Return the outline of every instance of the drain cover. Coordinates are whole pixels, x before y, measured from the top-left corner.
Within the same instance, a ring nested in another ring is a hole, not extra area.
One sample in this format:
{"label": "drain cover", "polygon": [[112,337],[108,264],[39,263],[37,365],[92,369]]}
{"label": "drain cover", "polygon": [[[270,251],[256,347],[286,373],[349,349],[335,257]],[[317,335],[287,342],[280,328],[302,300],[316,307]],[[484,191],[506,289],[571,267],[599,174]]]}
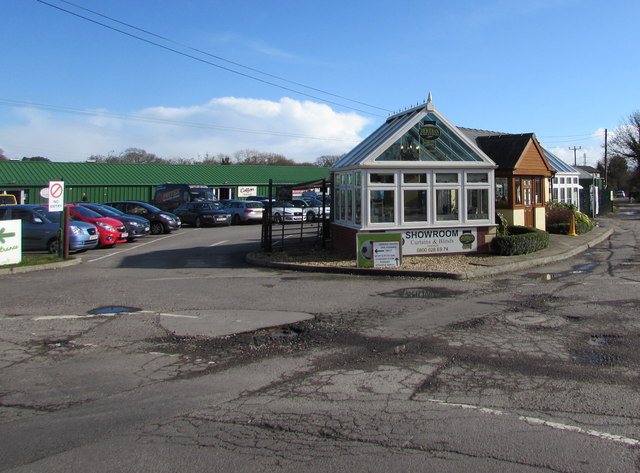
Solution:
{"label": "drain cover", "polygon": [[141,308],[122,306],[105,306],[99,307],[88,311],[88,314],[93,315],[116,314],[121,313],[125,313],[138,312],[142,310]]}
{"label": "drain cover", "polygon": [[448,288],[426,287],[415,287],[409,288],[400,289],[390,292],[378,294],[384,297],[413,298],[420,298],[424,299],[439,298],[453,297],[461,294],[463,292],[447,289]]}

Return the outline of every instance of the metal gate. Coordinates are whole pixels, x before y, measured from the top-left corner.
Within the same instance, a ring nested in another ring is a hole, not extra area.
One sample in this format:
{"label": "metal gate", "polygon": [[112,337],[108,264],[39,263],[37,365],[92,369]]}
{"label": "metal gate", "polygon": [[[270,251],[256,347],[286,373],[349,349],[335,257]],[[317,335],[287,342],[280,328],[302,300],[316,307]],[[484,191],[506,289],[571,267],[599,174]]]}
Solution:
{"label": "metal gate", "polygon": [[[331,215],[327,191],[327,180],[317,181],[297,184],[290,186],[281,186],[277,189],[269,179],[268,200],[265,204],[265,210],[263,214],[262,227],[261,246],[265,252],[277,251],[295,247],[308,246],[315,246],[325,248],[329,235]],[[323,195],[318,199],[322,201],[322,210],[313,221],[308,221],[303,211],[298,216],[296,208],[292,208],[292,213],[288,215],[281,203],[291,200],[291,189],[296,189],[307,187],[314,184],[320,184]]]}

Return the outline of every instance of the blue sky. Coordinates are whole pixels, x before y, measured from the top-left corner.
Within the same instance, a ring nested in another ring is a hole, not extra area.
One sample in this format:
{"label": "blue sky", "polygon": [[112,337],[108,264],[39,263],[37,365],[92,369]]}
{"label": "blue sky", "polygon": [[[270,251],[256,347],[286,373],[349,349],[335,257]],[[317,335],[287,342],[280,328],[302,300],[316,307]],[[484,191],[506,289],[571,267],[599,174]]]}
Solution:
{"label": "blue sky", "polygon": [[3,72],[0,91],[0,147],[8,157],[45,156],[57,161],[82,161],[92,155],[117,154],[130,147],[142,148],[163,158],[194,158],[249,149],[282,154],[299,162],[311,162],[318,156],[346,153],[395,112],[424,101],[431,91],[436,108],[458,126],[514,133],[535,132],[542,144],[569,163],[574,163],[570,147],[579,146],[578,161],[593,164],[602,157],[603,129],[614,130],[628,115],[640,107],[640,43],[637,32],[640,4],[637,0],[613,0],[607,3],[588,0],[455,0],[440,2],[393,0],[299,2],[284,0],[275,2],[198,0],[2,0],[0,4]]}

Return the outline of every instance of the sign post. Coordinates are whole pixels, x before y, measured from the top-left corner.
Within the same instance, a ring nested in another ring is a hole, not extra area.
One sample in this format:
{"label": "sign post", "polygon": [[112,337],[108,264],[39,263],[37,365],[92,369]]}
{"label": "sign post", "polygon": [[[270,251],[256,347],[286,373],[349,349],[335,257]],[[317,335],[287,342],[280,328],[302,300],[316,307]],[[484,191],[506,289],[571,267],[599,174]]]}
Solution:
{"label": "sign post", "polygon": [[67,228],[68,220],[64,211],[64,181],[49,181],[48,192],[48,208],[50,212],[63,212],[60,217],[60,225],[58,235],[58,256],[64,259],[69,256],[66,242],[67,238],[66,232]]}

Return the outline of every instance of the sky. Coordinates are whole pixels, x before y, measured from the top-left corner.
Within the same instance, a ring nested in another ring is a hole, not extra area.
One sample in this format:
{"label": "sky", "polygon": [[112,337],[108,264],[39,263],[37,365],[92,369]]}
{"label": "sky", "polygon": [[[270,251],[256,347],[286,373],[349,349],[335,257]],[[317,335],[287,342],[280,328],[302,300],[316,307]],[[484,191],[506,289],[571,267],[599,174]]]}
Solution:
{"label": "sky", "polygon": [[436,109],[457,126],[511,133],[535,133],[541,144],[566,162],[593,165],[603,157],[604,129],[612,133],[629,115],[640,108],[640,41],[637,32],[640,4],[638,0],[593,1],[589,0],[452,0],[445,2],[398,0],[324,0],[320,2],[236,0],[1,0],[0,148],[8,158],[43,156],[57,162],[84,161],[93,155],[118,155],[128,148],[141,148],[160,157],[194,159],[246,150],[280,154],[297,162],[312,162],[320,156],[346,154],[394,113],[424,102],[431,91]]}

